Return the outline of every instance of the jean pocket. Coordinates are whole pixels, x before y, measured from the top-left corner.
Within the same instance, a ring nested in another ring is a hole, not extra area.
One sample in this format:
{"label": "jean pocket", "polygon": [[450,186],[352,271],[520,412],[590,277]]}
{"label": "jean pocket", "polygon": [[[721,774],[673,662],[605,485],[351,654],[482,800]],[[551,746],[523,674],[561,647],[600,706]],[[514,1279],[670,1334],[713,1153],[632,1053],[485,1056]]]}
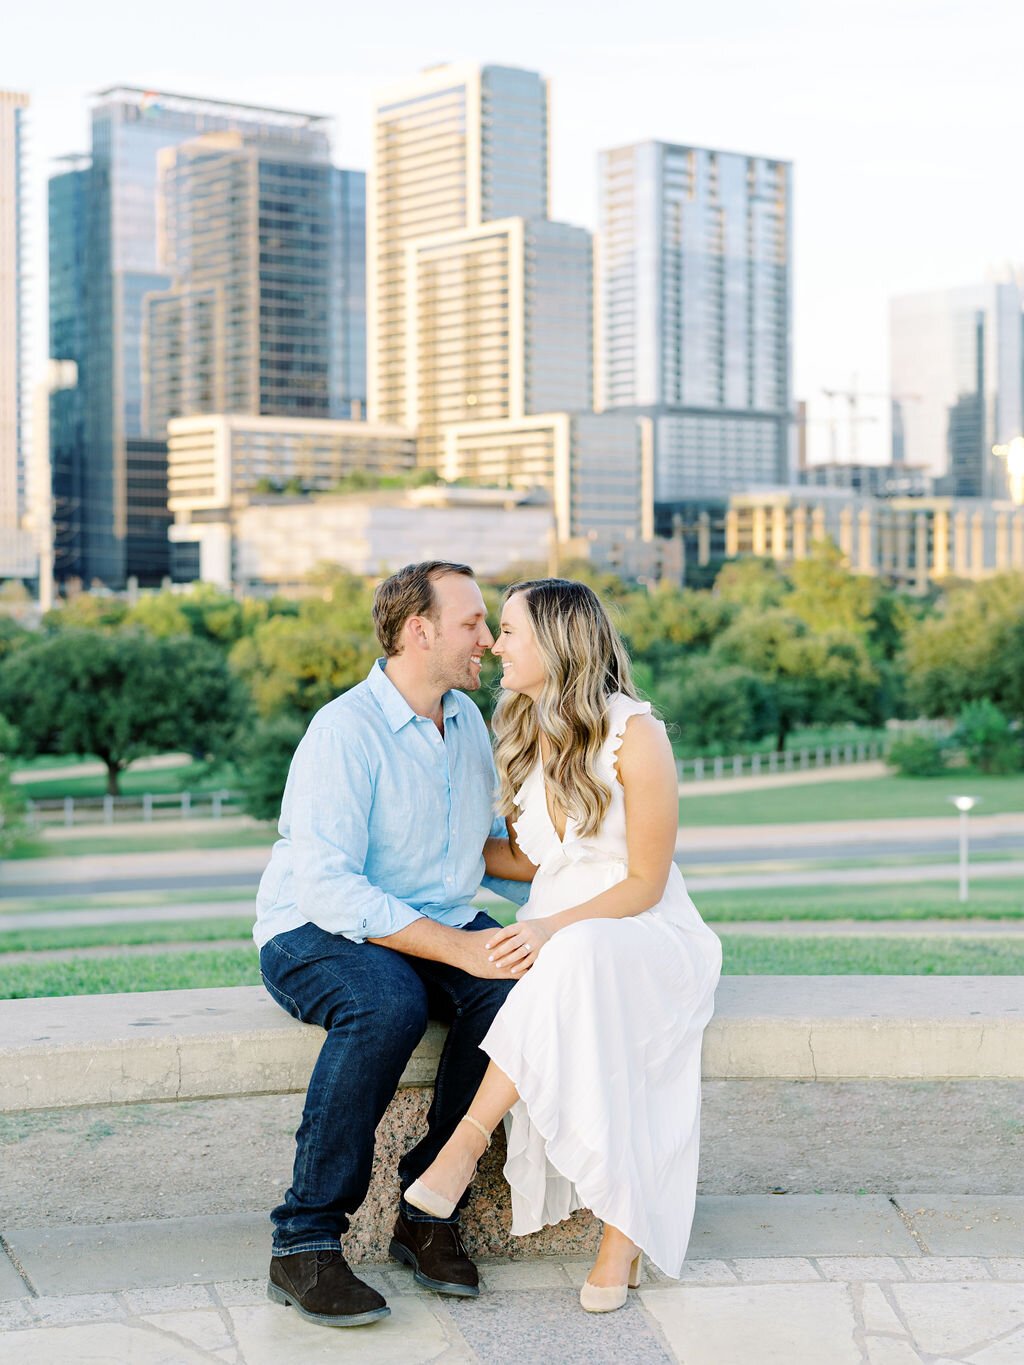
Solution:
{"label": "jean pocket", "polygon": [[297,1020],[301,1020],[301,1013],[298,1006],[292,997],[273,984],[268,978],[265,973],[261,971],[261,978],[265,988],[273,1000],[290,1015]]}

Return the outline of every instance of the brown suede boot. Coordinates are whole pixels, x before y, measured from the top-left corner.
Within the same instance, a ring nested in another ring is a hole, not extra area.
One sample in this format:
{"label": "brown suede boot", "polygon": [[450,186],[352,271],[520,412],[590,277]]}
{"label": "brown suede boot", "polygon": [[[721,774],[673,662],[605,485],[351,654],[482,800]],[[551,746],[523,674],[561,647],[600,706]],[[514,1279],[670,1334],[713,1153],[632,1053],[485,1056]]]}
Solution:
{"label": "brown suede boot", "polygon": [[407,1220],[399,1213],[389,1251],[391,1256],[413,1268],[416,1282],[437,1292],[462,1297],[477,1297],[479,1293],[479,1276],[475,1265],[469,1258],[457,1225],[433,1221],[424,1222]]}
{"label": "brown suede boot", "polygon": [[390,1309],[380,1294],[355,1276],[340,1250],[319,1250],[272,1257],[267,1288],[268,1299],[293,1308],[305,1319],[325,1326],[344,1327],[364,1325],[390,1315]]}

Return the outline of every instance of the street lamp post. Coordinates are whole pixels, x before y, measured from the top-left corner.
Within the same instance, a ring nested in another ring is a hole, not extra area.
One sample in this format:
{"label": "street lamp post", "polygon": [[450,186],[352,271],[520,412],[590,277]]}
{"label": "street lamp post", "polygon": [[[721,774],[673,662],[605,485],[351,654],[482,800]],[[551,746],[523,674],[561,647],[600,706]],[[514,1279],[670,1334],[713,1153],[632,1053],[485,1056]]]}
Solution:
{"label": "street lamp post", "polygon": [[959,811],[959,903],[968,902],[968,815],[979,799],[968,794],[949,798]]}

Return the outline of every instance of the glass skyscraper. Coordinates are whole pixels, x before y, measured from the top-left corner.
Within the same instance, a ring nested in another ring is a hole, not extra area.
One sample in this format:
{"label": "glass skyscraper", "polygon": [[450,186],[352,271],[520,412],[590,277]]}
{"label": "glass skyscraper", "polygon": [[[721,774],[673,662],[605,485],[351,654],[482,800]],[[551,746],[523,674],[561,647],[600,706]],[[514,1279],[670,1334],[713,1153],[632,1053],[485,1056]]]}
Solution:
{"label": "glass skyscraper", "polygon": [[27,401],[25,363],[25,314],[26,306],[24,170],[25,122],[29,101],[26,94],[0,91],[0,529],[17,531],[26,507],[27,437]]}
{"label": "glass skyscraper", "polygon": [[[48,184],[49,304],[49,356],[73,364],[78,380],[86,368],[87,334],[85,295],[87,210],[91,169],[87,155],[62,159],[67,168],[54,175]],[[58,581],[85,577],[84,530],[89,517],[85,491],[85,457],[82,383],[77,382],[52,392],[49,401],[49,429],[54,544],[54,577]]]}
{"label": "glass skyscraper", "polygon": [[169,420],[204,412],[329,418],[331,412],[332,349],[340,344],[340,261],[335,232],[334,172],[322,147],[298,147],[289,157],[235,132],[206,135],[159,154],[160,264],[174,282],[169,290],[150,293],[144,301],[144,422],[150,436],[164,438]]}
{"label": "glass skyscraper", "polygon": [[366,174],[361,171],[333,168],[332,178],[336,288],[332,289],[331,417],[350,418],[365,416],[367,400],[366,330],[367,320],[366,279]]}
{"label": "glass skyscraper", "polygon": [[789,470],[791,379],[791,166],[784,161],[652,141],[603,152],[600,158],[600,221],[598,405],[603,409],[626,409],[651,415],[655,430],[655,499],[664,505],[721,494],[753,483],[786,483]]}
{"label": "glass skyscraper", "polygon": [[1008,442],[1024,432],[1024,293],[1018,280],[1009,280],[893,298],[890,308],[891,387],[893,395],[893,462],[925,466],[939,478],[939,489],[956,497],[1007,498],[1007,467],[992,454],[992,446]]}
{"label": "glass skyscraper", "polygon": [[[78,576],[120,587],[132,574],[145,584],[159,582],[169,567],[166,509],[158,517],[161,454],[143,420],[143,328],[146,296],[168,290],[173,282],[158,260],[158,162],[160,153],[204,134],[236,132],[282,152],[282,162],[299,148],[328,158],[328,139],[323,120],[315,116],[127,88],[102,91],[92,112],[91,166],[81,196],[61,189],[56,222],[51,224],[51,260],[67,260],[75,242],[84,241],[83,301],[84,322],[80,356],[54,355],[55,359],[78,359],[82,433],[78,488],[67,508],[66,541],[78,547]],[[141,500],[134,509],[128,501],[137,496]]]}

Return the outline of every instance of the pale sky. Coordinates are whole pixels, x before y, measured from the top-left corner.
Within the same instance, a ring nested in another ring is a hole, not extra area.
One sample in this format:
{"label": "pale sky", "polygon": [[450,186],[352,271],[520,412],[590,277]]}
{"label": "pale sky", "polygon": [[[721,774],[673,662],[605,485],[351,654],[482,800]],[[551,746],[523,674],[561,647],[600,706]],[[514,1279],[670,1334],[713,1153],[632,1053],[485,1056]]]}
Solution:
{"label": "pale sky", "polygon": [[[649,138],[760,154],[794,161],[795,397],[810,399],[815,416],[828,416],[822,387],[880,393],[888,388],[887,307],[891,294],[970,283],[1024,262],[1024,187],[1020,55],[1024,50],[1024,9],[1005,0],[776,0],[718,0],[717,4],[687,5],[675,0],[514,0],[509,4],[456,5],[455,0],[279,4],[258,0],[180,0],[159,7],[109,0],[94,5],[38,0],[7,21],[0,56],[0,88],[28,90],[33,100],[31,141],[34,349],[41,362],[45,345],[45,186],[55,156],[88,148],[88,95],[116,83],[305,110],[333,117],[336,163],[368,168],[373,95],[378,89],[437,62],[471,60],[536,69],[552,80],[552,216],[596,228],[598,149]],[[859,455],[887,459],[887,404],[866,398],[861,411],[880,420],[858,426]],[[810,428],[816,455],[827,457],[825,423]]]}

